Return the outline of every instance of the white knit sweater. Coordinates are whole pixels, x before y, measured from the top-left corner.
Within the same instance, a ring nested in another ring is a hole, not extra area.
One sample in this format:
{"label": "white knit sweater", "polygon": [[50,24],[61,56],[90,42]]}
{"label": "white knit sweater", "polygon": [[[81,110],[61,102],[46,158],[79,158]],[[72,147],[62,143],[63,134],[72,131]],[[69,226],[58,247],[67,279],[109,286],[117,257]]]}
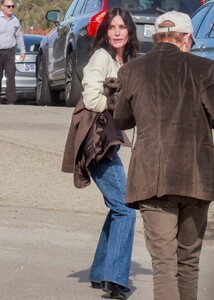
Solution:
{"label": "white knit sweater", "polygon": [[82,82],[84,90],[82,94],[83,96],[83,100],[85,107],[89,110],[97,112],[102,112],[106,109],[107,105],[107,98],[103,94],[103,84],[106,78],[113,77],[117,78],[117,73],[119,69],[120,65],[117,61],[113,60],[111,56],[105,49],[101,48],[101,49],[95,51],[83,71],[83,78]]}

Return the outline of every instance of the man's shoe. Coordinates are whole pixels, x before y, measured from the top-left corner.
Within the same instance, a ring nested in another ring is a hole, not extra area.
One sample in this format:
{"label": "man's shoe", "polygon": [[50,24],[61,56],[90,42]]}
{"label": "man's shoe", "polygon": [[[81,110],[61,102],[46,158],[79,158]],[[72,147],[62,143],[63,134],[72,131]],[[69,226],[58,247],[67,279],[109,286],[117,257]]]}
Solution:
{"label": "man's shoe", "polygon": [[129,292],[131,290],[127,288],[112,282],[106,281],[102,281],[102,290],[106,292],[110,292],[110,295],[112,299],[127,299],[126,291],[127,292]]}
{"label": "man's shoe", "polygon": [[16,101],[18,100],[9,100],[5,98],[6,99],[3,99],[1,103],[3,104],[12,105],[16,104]]}
{"label": "man's shoe", "polygon": [[1,100],[1,104],[7,104],[7,102],[4,98],[2,99]]}
{"label": "man's shoe", "polygon": [[15,105],[16,101],[17,100],[8,100],[6,104],[9,105]]}

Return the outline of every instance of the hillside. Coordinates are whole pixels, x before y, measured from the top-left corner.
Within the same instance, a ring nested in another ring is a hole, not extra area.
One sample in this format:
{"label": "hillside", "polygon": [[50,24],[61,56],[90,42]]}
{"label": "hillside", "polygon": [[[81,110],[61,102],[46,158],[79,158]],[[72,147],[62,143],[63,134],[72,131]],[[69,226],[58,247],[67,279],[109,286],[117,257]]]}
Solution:
{"label": "hillside", "polygon": [[22,26],[22,31],[25,33],[33,33],[46,34],[50,29],[53,25],[53,23],[49,24],[49,22],[45,19],[45,15],[48,10],[53,9],[59,9],[61,13],[61,18],[62,18],[68,6],[71,2],[71,0],[59,0],[61,1],[54,0],[45,2],[41,0],[18,0],[13,2],[16,5],[14,13],[19,19]]}

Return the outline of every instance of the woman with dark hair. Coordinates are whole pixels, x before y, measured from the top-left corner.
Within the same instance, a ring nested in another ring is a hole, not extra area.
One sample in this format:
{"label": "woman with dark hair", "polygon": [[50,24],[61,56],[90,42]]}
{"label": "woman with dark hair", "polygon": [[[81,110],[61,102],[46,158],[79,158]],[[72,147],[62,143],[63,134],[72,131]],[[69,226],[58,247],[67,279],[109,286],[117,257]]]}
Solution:
{"label": "woman with dark hair", "polygon": [[[125,205],[126,175],[121,161],[117,153],[119,147],[114,147],[114,153],[112,159],[103,158],[96,164],[90,165],[90,174],[103,195],[105,204],[109,209],[109,211],[102,229],[89,277],[93,288],[101,288],[105,291],[111,293],[111,298],[116,299],[127,299],[126,291],[129,292],[128,283],[134,235],[134,229],[136,218],[136,214],[134,210],[129,208]],[[117,73],[121,65],[136,57],[138,52],[138,42],[136,34],[136,28],[129,12],[120,8],[116,8],[107,12],[98,29],[97,35],[94,41],[92,54],[88,63],[83,72],[83,101],[86,109],[94,112],[101,113],[108,109],[107,102],[107,98],[104,94],[104,89],[103,84],[107,78],[117,78]]]}
{"label": "woman with dark hair", "polygon": [[116,59],[117,53],[117,52],[119,48],[109,42],[108,37],[109,23],[110,25],[112,20],[116,15],[114,14],[116,14],[122,18],[126,28],[128,31],[128,40],[127,42],[121,50],[123,54],[123,63],[124,63],[131,59],[136,57],[138,52],[139,44],[136,35],[136,27],[128,11],[120,9],[121,8],[117,8],[110,11],[109,12],[108,11],[99,27],[99,29],[93,43],[93,48],[92,53],[94,53],[97,49],[104,48],[111,55],[113,59]]}

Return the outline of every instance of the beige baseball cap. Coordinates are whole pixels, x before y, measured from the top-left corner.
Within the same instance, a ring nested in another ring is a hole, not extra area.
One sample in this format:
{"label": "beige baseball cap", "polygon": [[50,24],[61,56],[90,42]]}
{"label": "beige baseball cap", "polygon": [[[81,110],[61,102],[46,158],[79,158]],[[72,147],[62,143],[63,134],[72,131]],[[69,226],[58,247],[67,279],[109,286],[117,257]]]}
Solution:
{"label": "beige baseball cap", "polygon": [[[155,22],[155,33],[166,32],[173,32],[188,33],[193,34],[193,28],[192,23],[190,18],[187,14],[175,11],[170,11],[163,14],[158,17],[157,18]],[[165,21],[170,21],[174,23],[175,25],[171,27],[161,27],[158,25]]]}

